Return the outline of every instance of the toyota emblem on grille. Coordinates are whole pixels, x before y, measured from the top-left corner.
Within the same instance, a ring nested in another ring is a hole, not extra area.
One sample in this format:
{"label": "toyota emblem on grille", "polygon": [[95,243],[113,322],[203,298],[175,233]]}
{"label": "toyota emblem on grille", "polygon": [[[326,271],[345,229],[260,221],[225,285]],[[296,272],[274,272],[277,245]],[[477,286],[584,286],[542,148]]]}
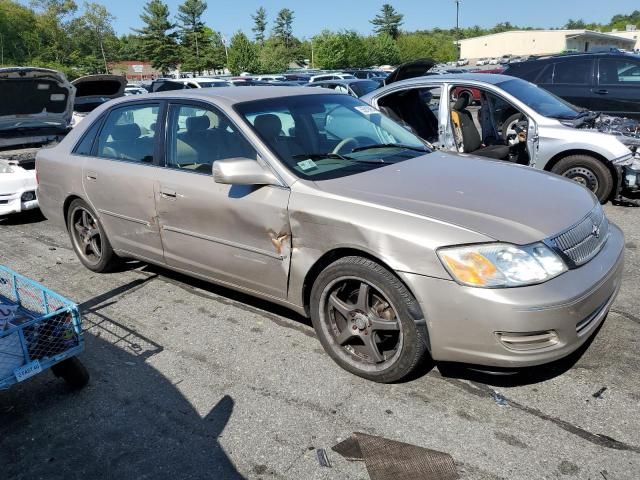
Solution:
{"label": "toyota emblem on grille", "polygon": [[591,234],[596,238],[599,238],[600,236],[600,227],[594,224],[592,230]]}

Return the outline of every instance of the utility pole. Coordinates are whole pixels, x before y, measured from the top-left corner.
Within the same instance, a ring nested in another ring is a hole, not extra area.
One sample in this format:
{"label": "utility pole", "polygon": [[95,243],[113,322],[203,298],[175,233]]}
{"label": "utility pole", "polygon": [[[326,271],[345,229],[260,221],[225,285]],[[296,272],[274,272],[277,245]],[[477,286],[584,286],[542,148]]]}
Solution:
{"label": "utility pole", "polygon": [[458,59],[460,59],[461,48],[460,47],[460,37],[459,22],[460,0],[455,0],[456,6],[456,44],[458,56]]}

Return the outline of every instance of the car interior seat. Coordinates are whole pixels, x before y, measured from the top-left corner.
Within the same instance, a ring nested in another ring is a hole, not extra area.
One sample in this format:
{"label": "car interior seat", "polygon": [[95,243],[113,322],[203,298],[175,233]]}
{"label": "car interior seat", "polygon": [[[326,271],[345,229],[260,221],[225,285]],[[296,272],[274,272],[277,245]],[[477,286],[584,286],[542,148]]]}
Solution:
{"label": "car interior seat", "polygon": [[119,125],[113,125],[111,132],[111,141],[106,142],[100,150],[99,155],[109,158],[122,159],[151,163],[153,160],[153,138],[149,137],[141,137],[141,129],[139,125],[134,123]]}
{"label": "car interior seat", "polygon": [[460,96],[454,105],[452,113],[456,114],[462,137],[464,153],[469,153],[490,158],[505,160],[509,160],[509,146],[497,144],[484,147],[478,130],[473,120],[472,114],[466,109],[469,105],[469,96]]}
{"label": "car interior seat", "polygon": [[388,97],[380,102],[380,107],[385,107],[394,112],[396,117],[398,117],[411,126],[415,134],[428,141],[433,142],[438,140],[438,120],[434,113],[421,101],[419,89],[412,89]]}
{"label": "car interior seat", "polygon": [[282,135],[282,123],[279,117],[274,114],[263,114],[256,117],[254,123],[255,128],[268,144],[272,148],[273,148],[280,157],[285,160],[291,160],[294,156],[299,155],[304,153],[302,148],[297,144],[295,140],[290,137],[286,137]]}

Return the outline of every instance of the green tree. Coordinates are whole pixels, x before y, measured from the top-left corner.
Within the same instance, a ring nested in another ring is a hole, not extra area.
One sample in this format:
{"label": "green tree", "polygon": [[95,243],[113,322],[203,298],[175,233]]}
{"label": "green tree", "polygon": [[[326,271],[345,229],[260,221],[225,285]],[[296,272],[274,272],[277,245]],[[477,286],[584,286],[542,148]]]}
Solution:
{"label": "green tree", "polygon": [[206,26],[203,31],[205,40],[205,47],[203,51],[203,62],[206,69],[215,70],[222,70],[226,64],[226,52],[222,37],[220,33],[212,30]]}
{"label": "green tree", "polygon": [[289,64],[292,59],[290,50],[286,48],[282,42],[275,38],[269,38],[259,50],[259,72],[265,74],[282,72],[288,68]]}
{"label": "green tree", "polygon": [[115,18],[103,5],[91,2],[85,2],[82,15],[73,19],[69,24],[70,36],[73,40],[74,46],[70,60],[71,64],[80,67],[85,73],[109,73],[108,62],[117,58],[119,43],[112,26]]}
{"label": "green tree", "polygon": [[260,67],[257,48],[255,44],[243,33],[239,31],[231,38],[229,48],[229,58],[228,67],[232,74],[237,75],[243,72],[248,72],[252,73],[258,71]]}
{"label": "green tree", "polygon": [[37,17],[37,28],[41,41],[41,48],[39,49],[38,58],[43,62],[53,62],[57,64],[61,64],[68,61],[68,58],[71,52],[71,43],[69,39],[67,31],[69,17],[78,10],[76,3],[72,0],[32,0],[30,4],[38,14]]}
{"label": "green tree", "polygon": [[259,45],[263,45],[265,41],[265,34],[267,26],[267,13],[264,7],[260,7],[252,17],[254,24],[252,31],[254,34],[255,40]]}
{"label": "green tree", "polygon": [[165,74],[171,69],[175,68],[179,61],[177,42],[177,32],[175,31],[176,25],[169,20],[169,7],[161,0],[150,0],[143,6],[143,12],[140,17],[144,24],[142,28],[136,31],[141,35],[141,51],[147,61],[151,61],[153,67]]}
{"label": "green tree", "polygon": [[206,43],[207,41],[204,30],[205,26],[202,20],[202,16],[207,8],[207,3],[203,0],[186,0],[178,8],[177,18],[180,28],[180,36],[182,48],[182,60],[181,65],[184,70],[190,70],[199,73],[206,68],[204,59],[201,55],[200,49],[206,49]]}
{"label": "green tree", "polygon": [[400,51],[396,42],[388,33],[383,33],[374,37],[369,37],[366,39],[367,53],[367,66],[375,65],[398,64],[400,57]]}
{"label": "green tree", "polygon": [[394,39],[398,38],[403,21],[404,15],[399,13],[391,4],[384,4],[381,9],[381,13],[377,15],[374,19],[370,21],[374,26],[374,31],[378,34],[386,33]]}
{"label": "green tree", "polygon": [[273,36],[281,40],[286,48],[290,48],[293,43],[293,27],[294,13],[291,9],[284,8],[279,11],[274,23]]}

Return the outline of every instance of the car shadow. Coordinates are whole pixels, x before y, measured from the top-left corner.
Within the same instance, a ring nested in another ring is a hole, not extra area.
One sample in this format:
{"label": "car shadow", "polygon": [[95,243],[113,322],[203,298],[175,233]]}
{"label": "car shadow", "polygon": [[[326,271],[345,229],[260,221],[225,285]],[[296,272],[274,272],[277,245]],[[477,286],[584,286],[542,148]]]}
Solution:
{"label": "car shadow", "polygon": [[39,209],[35,209],[0,217],[0,225],[13,226],[32,224],[43,222],[47,220],[44,216]]}
{"label": "car shadow", "polygon": [[587,351],[605,322],[603,321],[582,346],[567,356],[559,360],[538,366],[515,369],[490,368],[471,365],[442,362],[437,363],[438,370],[443,377],[467,380],[474,382],[505,388],[516,387],[535,384],[550,380],[564,374],[575,366]]}
{"label": "car shadow", "polygon": [[91,312],[84,324],[86,351],[79,357],[91,373],[90,384],[80,391],[73,391],[47,371],[0,394],[0,462],[3,478],[20,479],[44,478],[51,479],[152,479],[173,478],[242,480],[243,478],[218,441],[234,412],[234,400],[223,392],[212,393],[211,404],[215,404],[208,413],[201,414],[177,387],[190,376],[186,370],[170,369],[171,378],[166,377],[148,363],[149,359],[163,352],[163,347],[99,311],[116,295],[112,291],[84,303],[85,313]]}
{"label": "car shadow", "polygon": [[[291,320],[302,324],[311,327],[311,321],[307,318],[287,308],[272,302],[222,286],[202,280],[161,267],[149,264],[142,264],[140,271],[163,277],[163,279],[191,292],[197,294],[198,289],[213,295],[223,297],[228,301],[240,304],[243,309],[247,307],[259,310]],[[132,263],[130,267],[135,268],[136,263]]]}

